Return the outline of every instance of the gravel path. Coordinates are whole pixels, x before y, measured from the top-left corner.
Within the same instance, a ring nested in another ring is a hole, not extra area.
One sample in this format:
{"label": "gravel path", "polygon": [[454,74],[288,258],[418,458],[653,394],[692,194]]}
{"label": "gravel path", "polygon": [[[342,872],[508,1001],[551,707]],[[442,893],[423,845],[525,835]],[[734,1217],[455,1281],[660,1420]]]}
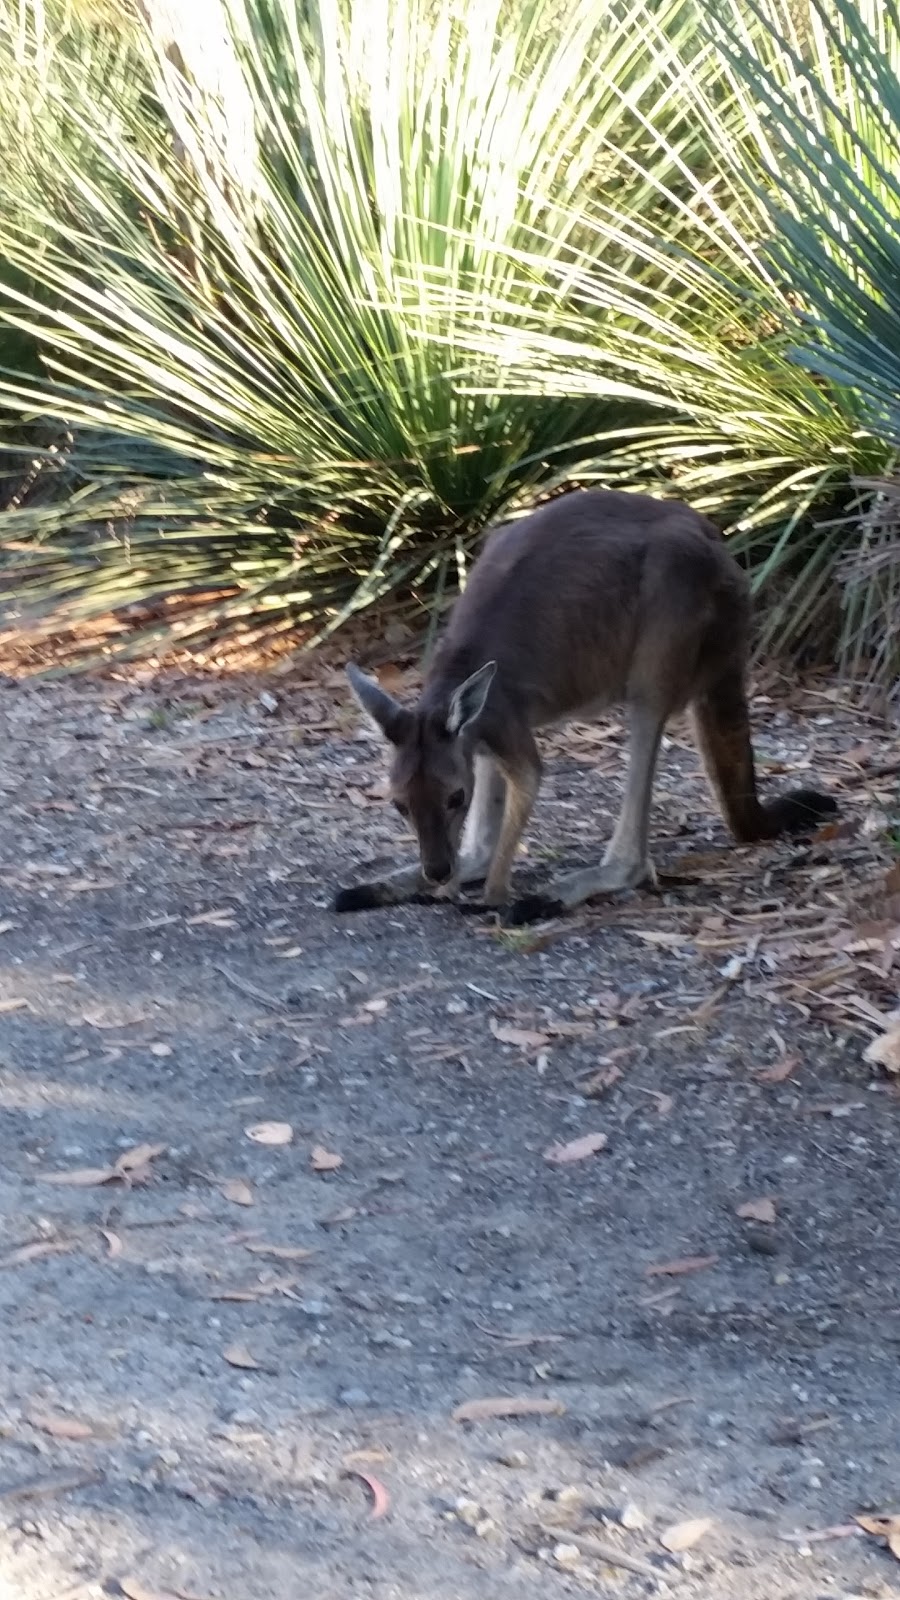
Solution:
{"label": "gravel path", "polygon": [[[82,1600],[122,1592],[136,1600],[523,1600],[579,1595],[788,1600],[900,1597],[900,1564],[854,1516],[900,1512],[898,1093],[863,1051],[897,1003],[900,889],[885,832],[896,795],[891,743],[875,723],[857,721],[828,690],[755,708],[767,788],[817,776],[840,798],[843,822],[815,843],[741,852],[727,843],[686,742],[670,741],[654,819],[658,862],[681,881],[515,937],[447,907],[334,918],[328,891],[403,847],[381,795],[381,765],[336,679],[185,678],[129,669],[102,679],[3,687],[0,952],[0,1593],[12,1600]],[[609,829],[623,769],[620,730],[606,724],[557,739],[525,878],[589,858]],[[477,1399],[547,1413],[459,1420],[455,1409]]]}

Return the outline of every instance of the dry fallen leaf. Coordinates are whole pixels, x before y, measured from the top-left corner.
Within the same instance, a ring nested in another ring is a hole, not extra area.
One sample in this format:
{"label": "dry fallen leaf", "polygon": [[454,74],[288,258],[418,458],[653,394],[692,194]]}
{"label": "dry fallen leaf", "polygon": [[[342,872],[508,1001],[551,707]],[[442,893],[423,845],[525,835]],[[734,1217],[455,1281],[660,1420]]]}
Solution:
{"label": "dry fallen leaf", "polygon": [[861,1516],[855,1518],[856,1523],[866,1532],[874,1536],[884,1538],[891,1553],[896,1559],[900,1561],[900,1515],[872,1516]]}
{"label": "dry fallen leaf", "polygon": [[673,1524],[660,1535],[660,1545],[671,1553],[679,1553],[687,1550],[699,1542],[713,1526],[713,1518],[701,1518]]}
{"label": "dry fallen leaf", "polygon": [[329,1151],[322,1146],[316,1145],[310,1153],[310,1163],[315,1172],[329,1172],[339,1169],[343,1164],[343,1158],[339,1154]]}
{"label": "dry fallen leaf", "polygon": [[60,1173],[38,1174],[39,1180],[61,1186],[84,1187],[102,1185],[108,1183],[120,1175],[112,1167],[90,1169],[76,1169],[68,1172]]}
{"label": "dry fallen leaf", "polygon": [[262,1299],[278,1294],[283,1294],[295,1299],[291,1292],[299,1281],[295,1276],[283,1279],[257,1283],[241,1288],[234,1288],[212,1293],[209,1298],[214,1301],[221,1302],[255,1303]]}
{"label": "dry fallen leaf", "polygon": [[30,1002],[25,997],[17,997],[0,1000],[0,1013],[7,1013],[26,1008],[30,1008]]}
{"label": "dry fallen leaf", "polygon": [[370,1520],[376,1520],[384,1516],[389,1509],[390,1501],[387,1489],[374,1475],[357,1467],[349,1469],[350,1475],[357,1477],[369,1488],[372,1496],[372,1505],[370,1515]]}
{"label": "dry fallen leaf", "polygon": [[237,1178],[224,1181],[220,1187],[220,1191],[224,1198],[232,1203],[246,1207],[255,1205],[255,1198],[250,1184],[245,1179]]}
{"label": "dry fallen leaf", "polygon": [[224,1359],[232,1366],[248,1370],[259,1370],[259,1364],[246,1347],[238,1343],[234,1343],[226,1348],[223,1352]]}
{"label": "dry fallen leaf", "polygon": [[392,695],[396,695],[402,692],[406,686],[406,678],[404,672],[396,663],[390,662],[375,666],[375,674],[381,688]]}
{"label": "dry fallen leaf", "polygon": [[678,1276],[706,1269],[715,1264],[719,1258],[715,1253],[710,1255],[682,1258],[649,1266],[645,1270],[645,1276],[649,1277],[662,1276]]}
{"label": "dry fallen leaf", "polygon": [[776,1428],[771,1437],[771,1443],[783,1446],[801,1445],[813,1434],[821,1429],[833,1426],[834,1419],[826,1414],[803,1419],[787,1419]]}
{"label": "dry fallen leaf", "polygon": [[123,1243],[119,1235],[112,1231],[104,1229],[100,1229],[100,1233],[106,1242],[108,1247],[108,1255],[111,1260],[117,1258],[123,1253]]}
{"label": "dry fallen leaf", "polygon": [[775,1203],[771,1198],[765,1197],[757,1200],[751,1200],[743,1203],[736,1208],[736,1214],[739,1218],[765,1224],[775,1223],[777,1216]]}
{"label": "dry fallen leaf", "polygon": [[861,1529],[856,1524],[841,1524],[830,1526],[820,1529],[777,1535],[781,1541],[794,1544],[809,1544],[847,1538],[853,1536],[861,1536]]}
{"label": "dry fallen leaf", "polygon": [[172,1046],[162,1041],[158,1041],[149,1044],[149,1050],[152,1055],[159,1058],[163,1058],[170,1057],[173,1053]]}
{"label": "dry fallen leaf", "polygon": [[793,1073],[800,1064],[799,1056],[785,1055],[770,1066],[757,1070],[753,1075],[756,1082],[764,1084],[776,1084],[786,1081]]}
{"label": "dry fallen leaf", "polygon": [[582,1160],[604,1149],[608,1143],[605,1133],[596,1132],[587,1134],[567,1143],[557,1143],[550,1146],[544,1153],[544,1159],[553,1164],[563,1164]]}
{"label": "dry fallen leaf", "polygon": [[295,1262],[303,1261],[313,1256],[316,1252],[310,1248],[281,1245],[272,1245],[263,1243],[247,1242],[244,1248],[252,1253],[277,1259]]}
{"label": "dry fallen leaf", "polygon": [[507,1397],[490,1397],[468,1401],[456,1408],[452,1414],[452,1420],[458,1422],[473,1421],[515,1417],[563,1415],[566,1406],[559,1400],[527,1396],[511,1396]]}
{"label": "dry fallen leaf", "polygon": [[866,1063],[879,1065],[893,1073],[900,1073],[900,1024],[896,1024],[869,1044],[864,1053]]}
{"label": "dry fallen leaf", "polygon": [[39,1241],[17,1248],[0,1260],[0,1269],[8,1268],[69,1251],[75,1247],[75,1241]]}
{"label": "dry fallen leaf", "polygon": [[293,1129],[290,1124],[282,1122],[262,1122],[245,1128],[246,1136],[255,1142],[266,1145],[276,1146],[289,1144],[293,1138]]}
{"label": "dry fallen leaf", "polygon": [[551,1042],[551,1036],[546,1033],[519,1028],[498,1022],[495,1018],[491,1018],[489,1023],[490,1031],[499,1042],[516,1046],[526,1051],[546,1048]]}
{"label": "dry fallen leaf", "polygon": [[117,1159],[114,1165],[114,1170],[117,1175],[133,1174],[142,1170],[166,1150],[166,1144],[141,1144],[122,1153]]}
{"label": "dry fallen leaf", "polygon": [[659,1091],[647,1089],[643,1091],[656,1101],[656,1106],[657,1114],[661,1117],[665,1117],[669,1115],[674,1105],[674,1096]]}
{"label": "dry fallen leaf", "polygon": [[598,1070],[585,1080],[579,1082],[577,1086],[578,1093],[586,1098],[600,1098],[624,1076],[622,1069],[613,1063]]}
{"label": "dry fallen leaf", "polygon": [[89,1424],[69,1416],[33,1412],[26,1415],[32,1426],[58,1440],[77,1442],[93,1438],[94,1430]]}
{"label": "dry fallen leaf", "polygon": [[235,914],[233,908],[219,908],[196,914],[186,919],[186,926],[213,925],[233,926]]}

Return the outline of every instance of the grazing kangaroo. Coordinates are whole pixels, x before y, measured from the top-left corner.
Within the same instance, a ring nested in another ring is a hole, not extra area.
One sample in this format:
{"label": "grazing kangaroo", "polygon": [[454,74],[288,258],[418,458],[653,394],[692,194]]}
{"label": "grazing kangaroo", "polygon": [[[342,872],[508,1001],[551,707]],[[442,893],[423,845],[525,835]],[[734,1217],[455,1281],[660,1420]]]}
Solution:
{"label": "grazing kangaroo", "polygon": [[648,827],[656,760],[666,722],[689,705],[706,770],[732,834],[742,843],[772,838],[786,830],[809,830],[837,807],[829,797],[804,789],[761,804],[757,794],[746,691],[750,622],[749,587],[717,527],[686,505],[627,492],[574,491],[493,532],[457,601],[415,707],[405,708],[353,665],[347,669],[353,692],[394,749],[390,780],[393,803],[418,834],[420,864],[338,893],[334,903],[339,912],[391,905],[423,895],[445,895],[486,877],[484,901],[494,907],[508,902],[513,859],[537,797],[542,768],[533,730],[624,704],[629,727],[629,762],[620,814],[601,864],[562,876],[547,892],[514,905],[511,920],[558,913],[603,892],[633,888],[654,875],[648,852]]}

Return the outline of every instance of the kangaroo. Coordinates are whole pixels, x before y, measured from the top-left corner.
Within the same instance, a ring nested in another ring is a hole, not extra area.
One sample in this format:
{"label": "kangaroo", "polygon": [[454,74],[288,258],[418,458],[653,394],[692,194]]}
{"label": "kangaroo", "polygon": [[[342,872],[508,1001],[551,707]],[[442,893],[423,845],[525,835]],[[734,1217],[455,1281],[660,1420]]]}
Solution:
{"label": "kangaroo", "polygon": [[562,913],[601,893],[629,889],[655,877],[647,847],[654,772],[664,727],[671,716],[689,706],[706,772],[731,832],[741,843],[770,839],[786,831],[810,831],[837,807],[830,797],[802,789],[762,804],[757,793],[746,687],[750,631],[750,587],[715,525],[683,503],[616,491],[569,492],[490,535],[453,610],[415,706],[405,708],[353,664],[346,669],[356,699],[393,747],[390,781],[393,803],[415,828],[420,863],[336,894],[334,910],[352,911],[452,895],[460,886],[485,880],[484,904],[497,908],[510,902],[512,866],[539,789],[542,767],[534,730],[624,705],[629,729],[629,760],[620,814],[601,863],[561,876],[546,892],[513,905],[510,921]]}

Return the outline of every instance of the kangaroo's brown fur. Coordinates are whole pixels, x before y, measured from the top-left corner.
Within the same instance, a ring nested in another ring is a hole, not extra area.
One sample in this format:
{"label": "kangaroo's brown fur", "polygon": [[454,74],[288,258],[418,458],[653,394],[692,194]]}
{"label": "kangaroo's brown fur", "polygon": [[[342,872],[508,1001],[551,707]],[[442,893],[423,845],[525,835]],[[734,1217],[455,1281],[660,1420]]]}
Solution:
{"label": "kangaroo's brown fur", "polygon": [[763,805],[757,794],[746,689],[750,620],[749,586],[714,525],[684,504],[614,491],[573,491],[491,535],[453,612],[415,707],[405,709],[355,668],[347,668],[356,696],[394,747],[391,777],[392,799],[415,826],[420,848],[420,866],[337,894],[336,910],[392,904],[426,893],[446,892],[487,875],[485,901],[496,906],[509,900],[512,863],[539,788],[541,767],[533,730],[623,704],[629,718],[630,760],[621,812],[602,864],[561,878],[531,910],[567,909],[600,892],[634,886],[653,874],[647,849],[650,802],[660,740],[668,718],[689,705],[709,779],[733,835],[746,843],[813,825],[836,808],[828,797],[802,790]]}

